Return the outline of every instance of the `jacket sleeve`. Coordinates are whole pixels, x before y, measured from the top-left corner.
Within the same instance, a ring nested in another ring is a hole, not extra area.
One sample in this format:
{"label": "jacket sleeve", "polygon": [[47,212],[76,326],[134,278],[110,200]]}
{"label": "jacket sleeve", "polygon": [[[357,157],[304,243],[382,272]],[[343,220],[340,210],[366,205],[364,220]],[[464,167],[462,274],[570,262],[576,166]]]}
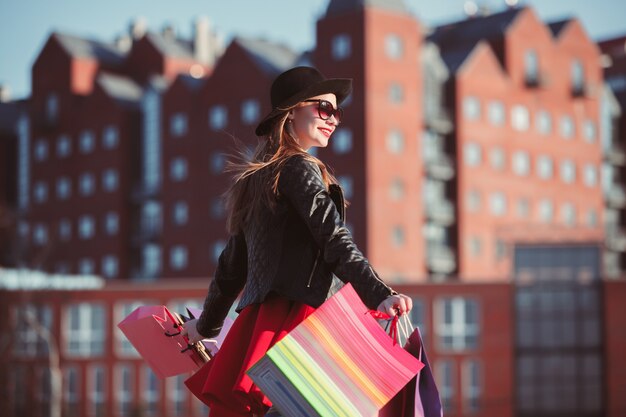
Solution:
{"label": "jacket sleeve", "polygon": [[343,281],[352,285],[364,303],[371,309],[375,309],[385,298],[396,293],[380,279],[356,245],[349,231],[346,227],[324,183],[318,165],[299,156],[293,156],[285,164],[280,175],[278,187],[281,198],[288,199],[308,227],[323,256],[324,261],[334,268],[333,272]]}
{"label": "jacket sleeve", "polygon": [[230,237],[228,243],[220,255],[214,278],[211,282],[208,293],[203,306],[203,311],[197,322],[196,326],[199,333],[207,338],[214,337],[218,334],[229,311],[245,284],[247,275],[247,250],[244,236],[242,232]]}

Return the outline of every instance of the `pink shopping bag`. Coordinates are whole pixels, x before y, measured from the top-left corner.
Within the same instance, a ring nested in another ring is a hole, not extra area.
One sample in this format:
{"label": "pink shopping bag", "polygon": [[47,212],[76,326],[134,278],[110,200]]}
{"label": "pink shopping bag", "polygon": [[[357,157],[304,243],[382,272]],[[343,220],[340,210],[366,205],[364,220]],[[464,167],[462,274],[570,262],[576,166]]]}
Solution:
{"label": "pink shopping bag", "polygon": [[186,338],[180,335],[180,320],[164,306],[143,306],[136,309],[117,325],[120,329],[158,377],[162,379],[168,377],[194,371],[203,365],[205,360],[197,350],[188,345]]}

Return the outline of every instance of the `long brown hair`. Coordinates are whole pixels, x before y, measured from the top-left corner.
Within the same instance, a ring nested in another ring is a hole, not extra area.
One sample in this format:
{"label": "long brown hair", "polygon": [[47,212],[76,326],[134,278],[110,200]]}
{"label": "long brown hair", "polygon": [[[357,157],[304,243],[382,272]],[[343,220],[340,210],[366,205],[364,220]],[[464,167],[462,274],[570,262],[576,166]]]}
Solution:
{"label": "long brown hair", "polygon": [[323,162],[306,152],[299,144],[297,140],[287,127],[289,111],[298,105],[288,108],[284,108],[285,112],[276,118],[267,136],[260,142],[251,158],[246,158],[245,152],[240,152],[237,158],[228,162],[227,170],[234,173],[232,183],[225,195],[227,214],[227,228],[229,233],[234,234],[242,230],[243,225],[259,214],[259,209],[264,206],[273,211],[278,195],[278,184],[282,168],[287,160],[294,155],[299,155],[314,163],[319,167],[322,174],[322,178],[327,187],[333,183],[337,183],[336,179],[329,171]]}

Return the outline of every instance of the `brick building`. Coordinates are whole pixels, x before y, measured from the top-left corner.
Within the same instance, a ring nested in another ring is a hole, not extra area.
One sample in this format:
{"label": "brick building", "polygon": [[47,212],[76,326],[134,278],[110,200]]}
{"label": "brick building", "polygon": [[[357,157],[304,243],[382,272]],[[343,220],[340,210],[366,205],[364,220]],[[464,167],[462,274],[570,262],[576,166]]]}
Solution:
{"label": "brick building", "polygon": [[[605,140],[606,154],[606,170],[605,174],[607,193],[607,237],[606,242],[609,271],[613,277],[619,275],[618,271],[623,271],[626,260],[624,253],[626,246],[626,195],[623,187],[626,182],[626,143],[624,139],[626,134],[626,118],[623,114],[626,104],[626,54],[625,50],[626,38],[620,37],[599,42],[599,46],[603,54],[604,77],[608,86],[607,90],[604,111],[606,118],[606,124],[603,128],[610,133]],[[611,137],[616,139],[611,141]]]}
{"label": "brick building", "polygon": [[[277,73],[297,64],[313,64],[330,76],[354,78],[354,92],[345,104],[345,119],[326,149],[315,150],[334,170],[351,204],[346,218],[358,244],[386,280],[415,297],[414,322],[423,327],[448,415],[514,416],[622,416],[626,407],[620,378],[626,373],[620,354],[625,339],[618,318],[623,315],[623,280],[605,281],[605,277],[623,278],[624,149],[619,41],[596,46],[577,19],[544,23],[530,7],[512,8],[427,29],[409,12],[403,0],[330,0],[325,14],[317,22],[316,48],[303,53],[263,40],[236,37],[225,49],[204,19],[196,23],[193,40],[179,38],[171,27],[156,34],[139,22],[113,44],[52,33],[34,64],[32,94],[5,135],[15,143],[14,185],[14,195],[5,199],[16,208],[15,247],[23,248],[19,264],[58,274],[101,275],[107,281],[103,289],[80,292],[34,290],[1,292],[3,312],[13,319],[2,328],[5,335],[32,310],[59,337],[65,409],[70,415],[130,415],[136,410],[148,415],[201,415],[207,411],[190,400],[179,379],[160,384],[120,339],[113,325],[135,305],[151,303],[179,306],[181,300],[201,301],[226,236],[221,195],[229,182],[224,172],[226,155],[236,151],[234,137],[247,147],[255,146],[254,126],[269,109],[268,86]],[[45,349],[40,351],[39,336],[24,328],[12,344],[3,381],[16,381],[4,391],[16,416],[32,401],[43,403],[32,415],[43,415],[50,398]],[[614,65],[604,70],[612,91],[604,86],[600,52],[613,56]],[[34,381],[32,392],[16,395],[22,381]],[[600,184],[601,169],[610,174],[604,188]]]}

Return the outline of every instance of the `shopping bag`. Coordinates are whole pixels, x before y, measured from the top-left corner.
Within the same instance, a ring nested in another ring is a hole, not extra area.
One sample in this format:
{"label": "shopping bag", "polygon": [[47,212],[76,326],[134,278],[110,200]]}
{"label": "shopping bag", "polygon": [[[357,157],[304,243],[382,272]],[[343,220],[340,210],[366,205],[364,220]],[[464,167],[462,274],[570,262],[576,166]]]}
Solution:
{"label": "shopping bag", "polygon": [[194,371],[203,365],[208,358],[202,347],[196,345],[192,346],[188,344],[187,338],[180,334],[182,319],[173,314],[164,306],[141,306],[136,309],[117,325],[120,329],[158,377],[162,379],[168,377]]}
{"label": "shopping bag", "polygon": [[419,360],[396,343],[379,325],[359,298],[352,286],[347,284],[267,352],[265,356],[247,371],[254,382],[272,402],[274,407],[285,417],[373,417],[423,366]]}
{"label": "shopping bag", "polygon": [[419,372],[379,413],[378,417],[442,417],[443,415],[440,397],[424,347],[419,328],[415,328],[409,337],[405,346],[406,350],[420,360],[425,365]]}

